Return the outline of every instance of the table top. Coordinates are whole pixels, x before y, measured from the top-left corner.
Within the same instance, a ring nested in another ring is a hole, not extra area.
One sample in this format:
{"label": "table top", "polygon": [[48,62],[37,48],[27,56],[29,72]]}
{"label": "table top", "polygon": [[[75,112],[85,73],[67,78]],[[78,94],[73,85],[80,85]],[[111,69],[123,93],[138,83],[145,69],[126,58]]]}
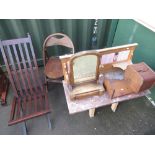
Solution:
{"label": "table top", "polygon": [[135,98],[139,98],[140,97],[145,96],[151,93],[149,90],[143,91],[144,92],[135,93],[119,97],[113,99],[112,100],[109,96],[107,92],[106,92],[101,96],[94,96],[82,99],[76,100],[70,100],[69,91],[66,81],[63,81],[63,85],[66,98],[67,106],[68,106],[69,114],[74,114],[76,113],[85,111],[91,109],[105,106],[110,105],[114,103],[123,101],[130,100]]}

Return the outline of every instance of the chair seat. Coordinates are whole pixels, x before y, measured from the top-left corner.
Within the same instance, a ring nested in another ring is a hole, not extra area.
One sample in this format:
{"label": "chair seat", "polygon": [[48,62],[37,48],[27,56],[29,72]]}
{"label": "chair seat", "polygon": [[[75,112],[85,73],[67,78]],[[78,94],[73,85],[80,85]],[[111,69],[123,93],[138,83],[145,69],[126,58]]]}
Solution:
{"label": "chair seat", "polygon": [[50,112],[50,109],[48,103],[48,98],[46,93],[38,93],[38,94],[30,96],[18,97],[14,97],[11,109],[10,120],[8,124],[9,125],[11,125],[22,122],[26,120],[31,119],[31,118],[40,116]]}
{"label": "chair seat", "polygon": [[102,95],[105,89],[104,89],[103,85],[95,83],[96,82],[89,82],[91,83],[87,83],[79,85],[74,86],[71,92],[70,91],[70,95],[71,99],[80,98],[84,97],[89,95],[90,97],[90,93],[92,95]]}
{"label": "chair seat", "polygon": [[62,69],[61,60],[59,58],[55,57],[51,57],[48,61],[45,67],[45,74],[48,78],[55,79],[63,77],[63,73]]}

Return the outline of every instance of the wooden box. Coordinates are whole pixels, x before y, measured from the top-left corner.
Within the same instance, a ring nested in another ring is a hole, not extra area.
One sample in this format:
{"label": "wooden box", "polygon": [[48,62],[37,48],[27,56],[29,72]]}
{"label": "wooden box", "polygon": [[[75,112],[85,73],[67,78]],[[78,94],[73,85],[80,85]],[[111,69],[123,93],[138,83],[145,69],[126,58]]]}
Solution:
{"label": "wooden box", "polygon": [[105,84],[106,90],[107,90],[110,97],[110,98],[114,98],[126,95],[133,93],[138,93],[145,90],[150,89],[155,83],[155,72],[147,65],[143,62],[141,63],[130,65],[128,65],[127,68],[124,73],[124,79],[122,80],[114,80],[106,79],[104,82],[104,86]]}
{"label": "wooden box", "polygon": [[110,98],[114,98],[126,95],[133,93],[132,89],[130,88],[129,81],[125,80],[116,80],[106,79],[104,82],[104,84],[106,88],[106,90],[107,90],[110,97]]}
{"label": "wooden box", "polygon": [[155,84],[155,73],[148,65],[143,62],[141,63],[130,65],[129,65],[125,71],[125,73],[124,78],[130,82],[130,87],[133,91],[133,92],[137,93],[141,91],[143,91],[152,87],[153,84]]}

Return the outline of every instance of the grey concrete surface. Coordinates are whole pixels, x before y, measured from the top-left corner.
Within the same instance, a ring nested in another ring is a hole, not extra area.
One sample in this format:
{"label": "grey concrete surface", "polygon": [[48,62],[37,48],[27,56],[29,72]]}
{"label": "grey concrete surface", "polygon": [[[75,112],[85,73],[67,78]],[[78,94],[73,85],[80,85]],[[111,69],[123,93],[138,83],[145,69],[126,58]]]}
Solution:
{"label": "grey concrete surface", "polygon": [[[103,135],[123,135],[146,134],[155,134],[155,109],[149,101],[144,97],[120,103],[116,112],[114,113],[111,111],[110,106],[99,108],[96,111],[95,118],[89,118],[88,111],[72,115],[69,115],[65,98],[63,88],[61,84],[51,84],[49,90],[49,101],[52,111],[50,116],[52,121],[53,129],[49,131],[48,127],[47,120],[45,116],[38,117],[27,121],[27,125],[30,135],[73,135]],[[10,109],[10,105],[12,97],[12,92],[10,88],[9,93],[7,100],[8,104],[7,106],[0,106],[0,135],[18,135],[22,134],[21,125],[19,124],[11,126],[7,125],[9,118]]]}

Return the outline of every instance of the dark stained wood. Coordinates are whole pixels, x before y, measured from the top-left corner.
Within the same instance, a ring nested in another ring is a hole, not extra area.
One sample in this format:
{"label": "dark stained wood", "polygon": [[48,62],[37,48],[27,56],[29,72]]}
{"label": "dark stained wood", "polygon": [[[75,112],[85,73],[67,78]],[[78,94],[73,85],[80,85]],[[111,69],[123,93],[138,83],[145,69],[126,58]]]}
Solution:
{"label": "dark stained wood", "polygon": [[44,110],[46,111],[37,112],[27,116],[17,119],[19,120],[16,119],[11,121],[10,120],[8,124],[9,126],[12,125],[25,121],[31,119],[35,117],[39,117],[40,116],[45,115],[51,112],[50,110]]}
{"label": "dark stained wood", "polygon": [[[30,83],[30,78],[27,68],[24,56],[23,52],[24,52],[22,49],[21,44],[18,44],[19,49],[22,60],[23,61],[21,61],[24,67],[23,70],[24,68],[25,73],[25,79],[23,81],[26,95],[30,94],[29,93],[28,91],[29,89],[32,93],[31,81]],[[20,73],[23,75],[24,75],[24,74]],[[27,80],[27,85],[26,83]]]}
{"label": "dark stained wood", "polygon": [[16,104],[16,97],[14,97],[11,104],[12,106],[11,107],[10,120],[13,120],[15,113],[16,106],[15,108]]}
{"label": "dark stained wood", "polygon": [[[9,58],[11,62],[12,67],[14,72],[12,72],[12,76],[14,77],[14,81],[16,84],[16,88],[17,86],[18,90],[20,90],[21,95],[23,96],[22,88],[21,87],[20,82],[16,69],[15,62],[14,62],[12,53],[10,49],[10,46],[7,45],[7,51]],[[15,58],[16,58],[18,63],[19,71],[22,72],[21,69],[19,62],[19,61],[16,49],[15,48],[15,52],[14,55],[15,53]],[[22,81],[24,82],[24,86],[26,90],[26,85],[24,79],[23,74],[21,74],[22,78]]]}
{"label": "dark stained wood", "polygon": [[[28,49],[26,43],[24,43],[24,47],[26,51],[26,55],[28,62],[30,70],[30,74],[32,78],[32,84],[33,82],[36,87],[37,87],[37,83],[35,77],[33,69],[34,71],[34,69],[31,63],[30,55],[28,53]],[[30,88],[31,92],[32,94],[33,92],[32,87],[30,85],[31,89]]]}
{"label": "dark stained wood", "polygon": [[1,41],[0,43],[0,47],[2,54],[6,67],[8,73],[9,79],[11,83],[14,93],[14,94],[17,98],[18,95],[17,90],[14,83],[13,76],[11,73],[11,69],[10,68],[9,63],[6,56],[2,43]]}
{"label": "dark stained wood", "polygon": [[148,65],[143,62],[135,64],[132,65],[129,65],[125,71],[125,79],[129,80],[130,82],[130,86],[133,91],[133,92],[137,93],[141,91],[143,91],[147,89],[149,89],[154,85],[155,81],[155,73]]}
{"label": "dark stained wood", "polygon": [[34,63],[34,67],[37,69],[34,71],[36,78],[37,83],[38,81],[38,86],[40,87],[43,92],[44,88],[43,90],[44,83],[41,81],[41,77],[40,79],[39,74],[37,62],[34,51],[31,39],[30,35],[28,34],[30,48],[32,55],[32,59]]}
{"label": "dark stained wood", "polygon": [[33,47],[30,35],[29,36],[29,33],[27,38],[14,39],[10,40],[4,40],[0,42],[0,46],[3,57],[11,84],[13,89],[14,94],[14,98],[12,104],[10,116],[9,125],[11,125],[22,122],[35,117],[39,116],[44,115],[50,112],[50,109],[48,105],[48,100],[46,92],[44,86],[45,88],[44,83],[41,79],[39,72],[37,63]]}
{"label": "dark stained wood", "polygon": [[20,118],[21,115],[20,114],[22,110],[21,108],[21,104],[22,98],[17,98],[16,103],[17,101],[17,106],[15,107],[17,107],[15,115],[17,120],[19,118]]}
{"label": "dark stained wood", "polygon": [[6,104],[6,100],[9,86],[9,81],[6,76],[4,72],[3,72],[1,68],[0,69],[0,94],[1,104],[4,105]]}

